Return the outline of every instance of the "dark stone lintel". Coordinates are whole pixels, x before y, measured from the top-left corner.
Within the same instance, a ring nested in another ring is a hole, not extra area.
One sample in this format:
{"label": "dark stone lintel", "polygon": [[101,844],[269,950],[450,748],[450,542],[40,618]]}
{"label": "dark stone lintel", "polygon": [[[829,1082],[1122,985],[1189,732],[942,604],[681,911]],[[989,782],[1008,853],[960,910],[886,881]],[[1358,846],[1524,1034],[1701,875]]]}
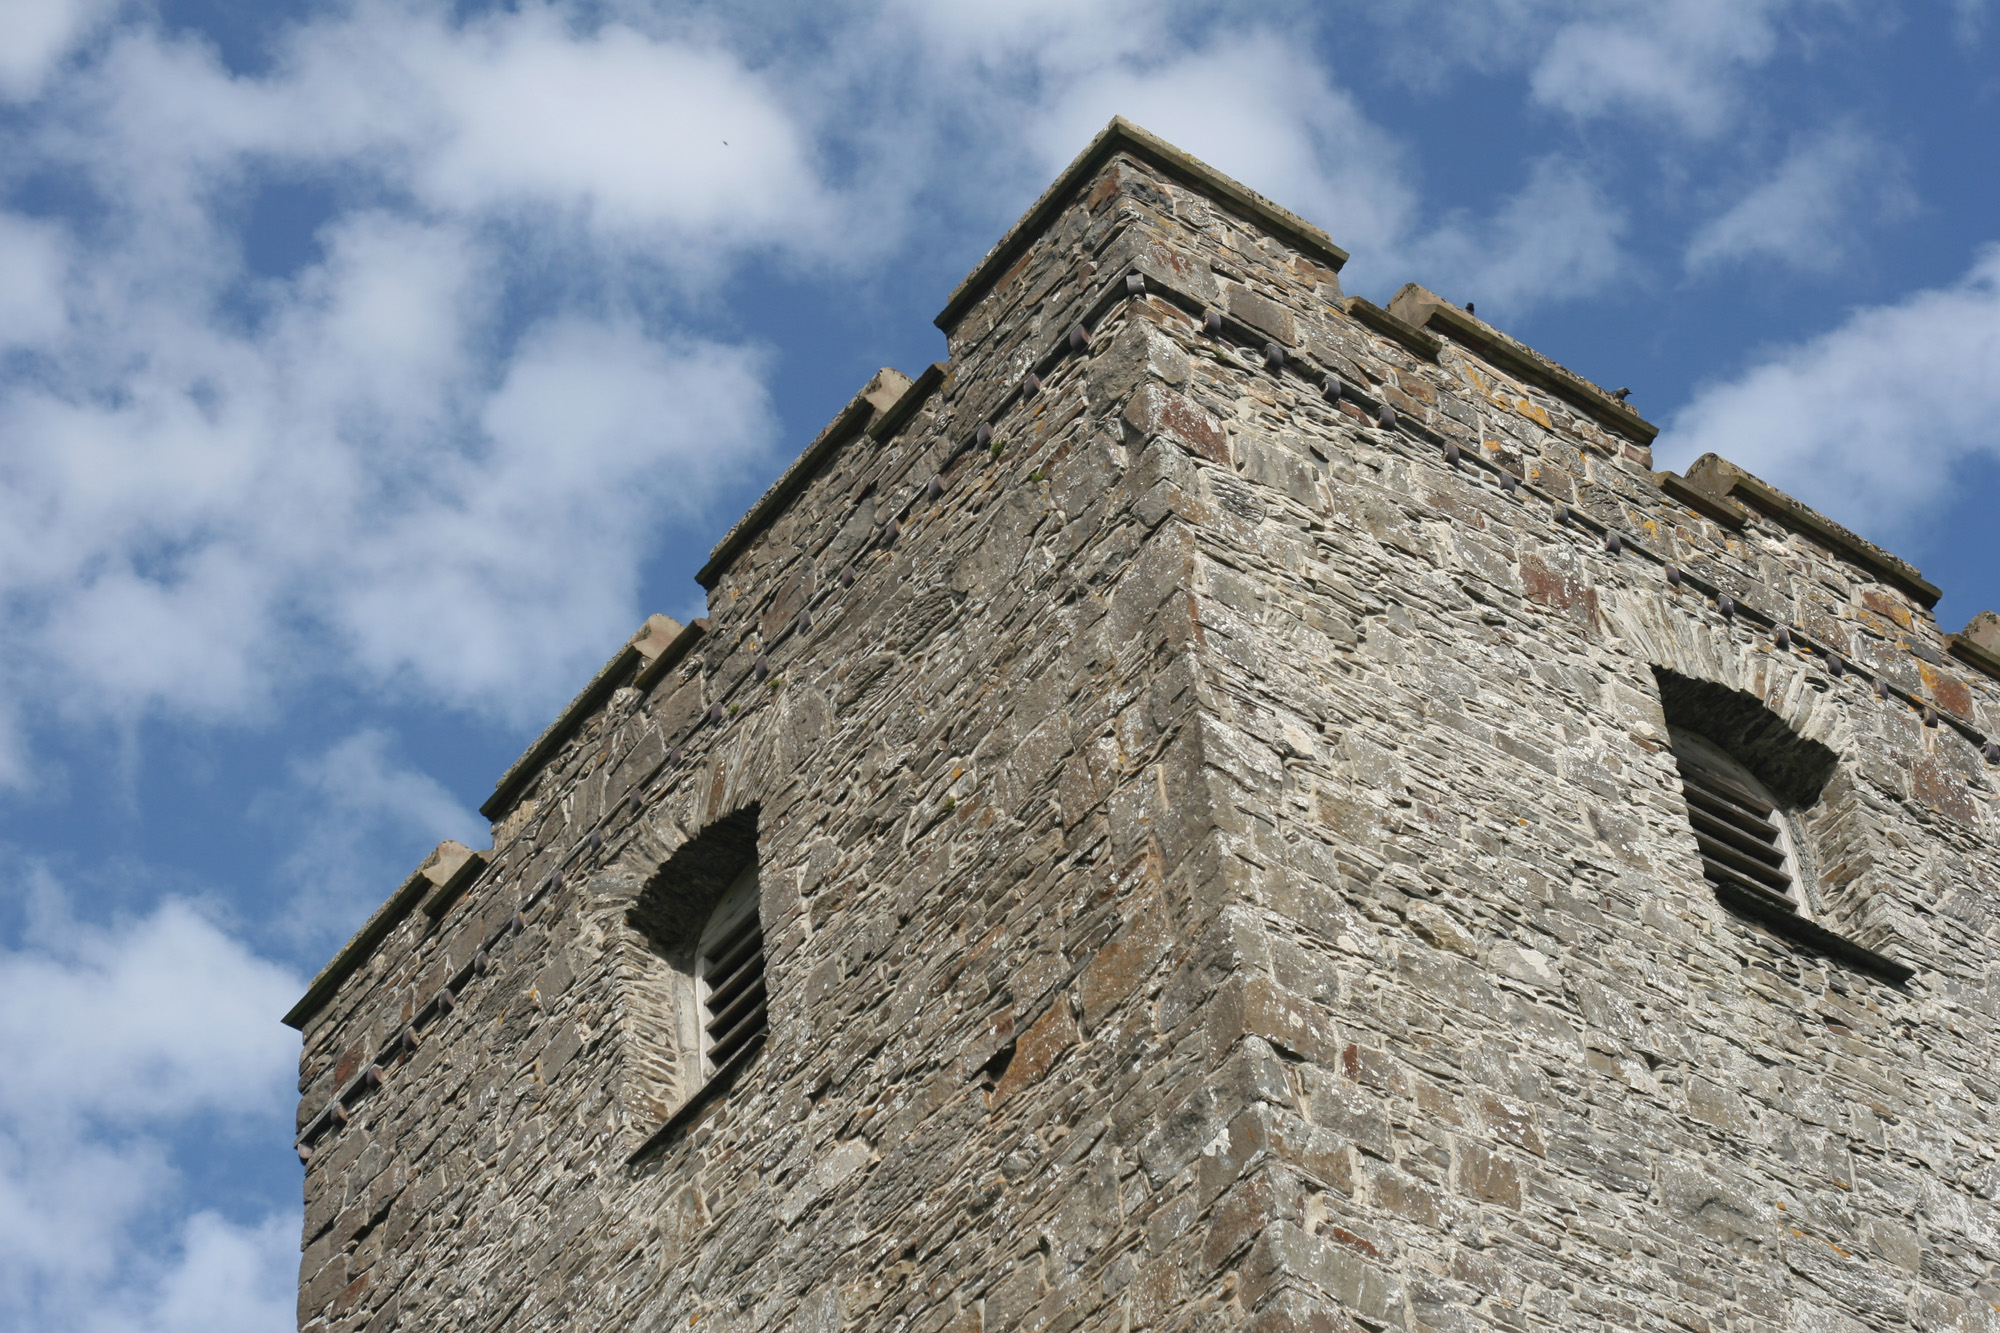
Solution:
{"label": "dark stone lintel", "polygon": [[1806,948],[1873,974],[1893,985],[1900,986],[1916,974],[1916,968],[1881,954],[1844,936],[1838,934],[1799,914],[1789,902],[1776,897],[1729,886],[1714,885],[1718,900],[1733,912],[1757,921],[1779,935]]}

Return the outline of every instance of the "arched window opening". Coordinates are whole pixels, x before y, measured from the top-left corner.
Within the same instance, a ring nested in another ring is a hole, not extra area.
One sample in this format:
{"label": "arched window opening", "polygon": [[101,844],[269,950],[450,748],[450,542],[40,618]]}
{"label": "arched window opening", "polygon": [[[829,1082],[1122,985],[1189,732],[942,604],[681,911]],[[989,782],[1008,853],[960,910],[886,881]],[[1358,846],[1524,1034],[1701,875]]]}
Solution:
{"label": "arched window opening", "polygon": [[682,843],[641,888],[625,913],[627,929],[619,936],[620,1023],[625,1051],[621,1100],[627,1120],[637,1133],[650,1134],[712,1097],[726,1094],[734,1073],[750,1066],[769,1032],[765,943],[761,910],[756,805],[727,814]]}
{"label": "arched window opening", "polygon": [[1868,854],[1873,823],[1832,748],[1798,733],[1754,695],[1656,666],[1660,700],[1703,875],[1724,907],[1759,922],[1791,942],[1901,984],[1915,973],[1911,966],[1879,951],[1881,945],[1895,945],[1893,919],[1875,915],[1892,890],[1887,883],[1869,883],[1877,859]]}
{"label": "arched window opening", "polygon": [[701,1013],[701,1056],[703,1077],[710,1077],[764,1038],[768,1027],[764,942],[759,910],[759,881],[755,862],[738,876],[717,905],[704,930],[697,952],[697,992]]}

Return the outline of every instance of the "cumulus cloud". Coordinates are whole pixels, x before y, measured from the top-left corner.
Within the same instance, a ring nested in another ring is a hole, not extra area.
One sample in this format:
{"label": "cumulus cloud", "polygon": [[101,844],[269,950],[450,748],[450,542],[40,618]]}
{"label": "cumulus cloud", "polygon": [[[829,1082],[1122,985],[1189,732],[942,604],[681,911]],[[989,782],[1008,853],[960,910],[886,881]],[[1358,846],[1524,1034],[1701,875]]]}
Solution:
{"label": "cumulus cloud", "polygon": [[[224,1328],[272,1328],[295,1263],[295,1220],[285,1212],[246,1225],[188,1206],[178,1196],[174,1135],[192,1120],[227,1126],[280,1120],[290,1096],[296,1039],[273,1021],[302,987],[297,976],[259,957],[191,904],[170,899],[143,917],[103,927],[75,921],[59,888],[43,874],[34,889],[39,918],[24,942],[0,949],[0,1056],[10,1075],[0,1086],[0,1322],[23,1328],[193,1329],[197,1301],[205,1294]],[[146,1245],[144,1237],[165,1215],[176,1243]],[[202,1292],[207,1283],[225,1278],[240,1285]]]}
{"label": "cumulus cloud", "polygon": [[93,1311],[87,1325],[91,1333],[283,1333],[296,1323],[299,1221],[292,1215],[273,1215],[251,1225],[235,1223],[211,1211],[200,1211],[187,1218],[180,1228],[173,1260],[161,1267],[152,1283],[111,1308]]}
{"label": "cumulus cloud", "polygon": [[11,347],[30,346],[58,337],[66,323],[66,308],[62,289],[67,268],[64,242],[59,229],[48,223],[34,221],[9,213],[0,212],[0,356]]}
{"label": "cumulus cloud", "polygon": [[1643,2],[1603,9],[1562,22],[1532,70],[1531,83],[1536,99],[1580,118],[1618,111],[1671,120],[1690,133],[1712,136],[1726,125],[1741,72],[1768,61],[1777,47],[1776,18],[1787,5],[1781,0],[1678,0],[1665,4]]}
{"label": "cumulus cloud", "polygon": [[53,70],[74,47],[88,38],[117,8],[115,0],[12,0],[0,8],[0,100],[24,100],[36,96]]}
{"label": "cumulus cloud", "polygon": [[[0,675],[0,738],[40,695],[114,719],[161,713],[210,720],[259,717],[298,662],[523,724],[547,708],[600,649],[636,624],[638,570],[665,522],[699,517],[717,491],[760,468],[776,438],[758,350],[680,333],[662,309],[624,295],[635,264],[669,285],[709,283],[715,253],[745,254],[797,223],[809,238],[816,191],[787,116],[730,57],[613,28],[576,35],[539,8],[454,28],[430,12],[369,6],[304,31],[267,77],[231,77],[201,48],[142,30],[119,37],[100,68],[71,80],[67,120],[28,142],[31,154],[79,168],[107,206],[86,240],[47,223],[0,215],[0,326],[16,351],[0,373],[0,594],[13,653]],[[245,271],[228,192],[275,161],[331,174],[375,203],[343,200],[319,231],[320,257],[287,277],[257,281]],[[0,780],[26,778],[19,740],[0,747]],[[416,204],[383,201],[383,189],[409,189]]]}
{"label": "cumulus cloud", "polygon": [[[454,459],[450,505],[421,504],[375,525],[338,608],[361,663],[386,676],[404,667],[421,673],[433,693],[456,688],[477,697],[552,697],[576,682],[570,654],[522,654],[523,643],[578,643],[599,658],[636,626],[637,555],[663,519],[695,520],[718,489],[766,456],[775,433],[758,354],[711,343],[653,341],[635,324],[572,319],[544,324],[522,343],[499,385],[480,403],[479,432],[485,447],[475,460]],[[435,646],[413,654],[414,635]]]}
{"label": "cumulus cloud", "polygon": [[1551,157],[1532,164],[1527,182],[1484,214],[1462,209],[1435,223],[1426,218],[1409,147],[1372,120],[1309,54],[1275,32],[1217,36],[1210,44],[1167,60],[1110,60],[1068,71],[1058,93],[1042,83],[1039,109],[1028,117],[1029,140],[1040,152],[1034,175],[1043,181],[1115,114],[1123,114],[1318,224],[1355,256],[1345,275],[1349,288],[1388,291],[1408,280],[1473,295],[1511,313],[1597,291],[1624,271],[1628,260],[1621,243],[1625,220],[1575,164]]}
{"label": "cumulus cloud", "polygon": [[1991,423],[2000,413],[2000,247],[1989,247],[1959,281],[1897,302],[1855,310],[1840,326],[1818,337],[1779,349],[1737,377],[1701,389],[1660,438],[1662,458],[1679,467],[1706,451],[1716,451],[1842,520],[1886,538],[1907,532],[1949,494],[1964,462],[1978,455],[2000,456]]}
{"label": "cumulus cloud", "polygon": [[1398,59],[1404,74],[1421,83],[1438,83],[1451,66],[1461,64],[1484,70],[1519,69],[1526,73],[1534,100],[1578,119],[1628,116],[1702,138],[1721,132],[1740,103],[1745,75],[1769,62],[1780,50],[1787,23],[1804,10],[1839,8],[1839,0],[1485,0],[1477,4],[1409,4],[1404,0],[1376,0],[1368,12],[1404,39]]}
{"label": "cumulus cloud", "polygon": [[1535,162],[1527,183],[1487,218],[1456,216],[1432,232],[1410,238],[1402,262],[1427,286],[1487,305],[1499,317],[1517,316],[1532,307],[1588,295],[1607,287],[1626,270],[1630,261],[1621,244],[1627,219],[1577,165],[1554,157]]}
{"label": "cumulus cloud", "polygon": [[1898,159],[1877,140],[1849,125],[1824,132],[1796,145],[1772,175],[1696,231],[1687,248],[1686,263],[1690,269],[1712,268],[1731,261],[1766,259],[1799,269],[1823,271],[1837,266],[1852,248],[1859,225],[1907,216],[1916,206]]}
{"label": "cumulus cloud", "polygon": [[[1520,305],[1587,292],[1618,271],[1618,219],[1572,170],[1547,162],[1493,215],[1426,228],[1405,151],[1300,49],[1273,30],[1121,1],[909,14],[835,16],[831,59],[751,66],[718,38],[599,22],[544,4],[457,20],[434,4],[357,0],[283,35],[263,73],[230,74],[200,42],[132,26],[63,86],[60,116],[26,139],[25,156],[88,182],[105,213],[85,234],[18,219],[0,227],[0,273],[17,273],[16,357],[0,366],[0,593],[15,654],[0,676],[0,738],[46,693],[122,720],[160,713],[212,721],[266,716],[295,662],[523,725],[544,712],[598,651],[636,624],[638,571],[665,523],[699,517],[716,493],[766,465],[777,434],[758,349],[686,333],[678,304],[758,253],[808,265],[886,248],[947,147],[934,133],[869,139],[866,125],[910,124],[910,106],[882,107],[861,82],[884,49],[922,70],[907,96],[960,130],[1035,188],[1114,112],[1132,115],[1321,222],[1387,285],[1412,275]],[[295,272],[261,279],[246,271],[235,200],[275,172],[322,181],[332,201],[312,258]],[[832,185],[820,145],[836,139],[877,155]],[[26,780],[19,743],[0,747],[0,780]]]}
{"label": "cumulus cloud", "polygon": [[[1354,249],[1395,245],[1411,226],[1416,207],[1403,146],[1364,115],[1349,94],[1331,84],[1324,70],[1274,32],[1222,38],[1205,48],[1156,62],[1108,61],[1073,73],[1065,88],[1041,105],[1030,125],[1030,141],[1040,150],[1036,173],[1044,179],[1062,166],[1115,114],[1124,115],[1323,226],[1344,247]],[[1206,90],[1207,96],[1190,97],[1190,89]]]}
{"label": "cumulus cloud", "polygon": [[190,903],[169,899],[145,917],[104,928],[73,920],[62,903],[44,914],[25,948],[0,951],[0,1046],[5,1048],[9,1077],[0,1083],[0,1115],[17,1124],[30,1118],[72,1122],[80,1118],[125,1125],[201,1113],[255,1114],[283,1106],[295,1039],[270,1021],[295,999],[300,983],[290,972],[258,957]]}
{"label": "cumulus cloud", "polygon": [[[1324,226],[1356,255],[1349,282],[1382,295],[1409,277],[1502,316],[1605,290],[1629,271],[1626,217],[1579,158],[1537,154],[1492,201],[1442,213],[1426,195],[1414,145],[1370,117],[1339,71],[1376,54],[1343,34],[1336,61],[1315,49],[1308,6],[1244,13],[1176,0],[837,3],[814,12],[809,40],[778,40],[766,8],[527,2],[484,10],[432,0],[334,0],[281,27],[249,73],[147,15],[110,30],[116,0],[32,0],[0,8],[0,100],[12,100],[8,179],[59,179],[82,200],[70,222],[0,212],[0,714],[0,781],[27,779],[18,719],[269,721],[320,671],[386,700],[442,704],[528,731],[637,623],[639,572],[669,524],[714,520],[715,497],[776,462],[767,353],[700,323],[715,292],[752,262],[830,274],[925,245],[913,217],[961,239],[992,236],[1114,112],[1129,115]],[[289,1122],[291,1039],[273,1022],[301,985],[187,902],[110,926],[54,924],[0,954],[0,1053],[20,1077],[0,1087],[0,1323],[56,1328],[232,1331],[289,1324],[296,1217],[206,1213],[181,1194],[187,1138],[250,1123],[280,1151]],[[1703,392],[1662,444],[1679,458],[1715,447],[1834,511],[1897,520],[1975,449],[1992,414],[2000,255],[1988,255],[1960,284],[1871,311]],[[1749,74],[1779,58],[1792,17],[1831,0],[1501,0],[1446,6],[1399,3],[1376,12],[1401,30],[1410,71],[1520,70],[1532,101],[1575,123],[1617,118],[1711,139],[1741,111]],[[484,823],[372,724],[300,757],[255,816],[292,833],[263,935],[314,950],[352,928],[440,837],[483,843]],[[1777,258],[1844,241],[1871,169],[1866,136],[1840,132],[1802,143],[1769,181],[1729,203],[1687,249],[1690,267]],[[284,272],[250,270],[243,201],[296,180],[323,194],[325,215]]]}
{"label": "cumulus cloud", "polygon": [[[268,146],[272,151],[363,160],[434,208],[467,216],[540,209],[591,228],[605,242],[642,246],[676,245],[673,268],[693,267],[692,244],[712,263],[757,245],[815,251],[837,231],[838,198],[821,186],[807,132],[772,84],[720,44],[649,36],[617,23],[582,31],[563,10],[537,5],[454,24],[437,10],[371,2],[327,25],[305,28],[295,40],[285,76],[258,91],[284,129]],[[383,95],[356,97],[356,85]]]}
{"label": "cumulus cloud", "polygon": [[754,245],[816,251],[836,228],[839,197],[822,187],[808,131],[777,85],[719,43],[649,35],[615,22],[588,28],[563,6],[540,4],[454,19],[447,7],[410,0],[359,0],[285,32],[268,75],[233,77],[203,44],[140,29],[122,34],[98,68],[66,94],[74,128],[88,131],[65,145],[108,191],[186,215],[206,187],[280,164],[327,173],[365,190],[390,188],[431,210],[459,217],[528,216],[540,226],[577,225],[595,242],[654,250],[672,243],[671,268],[703,270]]}
{"label": "cumulus cloud", "polygon": [[717,488],[761,459],[775,433],[753,350],[652,335],[633,317],[565,316],[531,327],[494,371],[470,345],[493,332],[473,280],[485,276],[475,240],[433,227],[369,216],[340,226],[326,264],[305,275],[255,339],[137,299],[89,313],[89,322],[136,367],[70,384],[24,383],[0,399],[0,444],[13,477],[1,497],[6,592],[15,606],[17,689],[55,676],[96,686],[91,707],[131,713],[157,705],[205,717],[239,717],[265,700],[281,657],[334,648],[366,676],[517,720],[546,705],[589,654],[631,628],[637,564],[663,519],[697,514]]}

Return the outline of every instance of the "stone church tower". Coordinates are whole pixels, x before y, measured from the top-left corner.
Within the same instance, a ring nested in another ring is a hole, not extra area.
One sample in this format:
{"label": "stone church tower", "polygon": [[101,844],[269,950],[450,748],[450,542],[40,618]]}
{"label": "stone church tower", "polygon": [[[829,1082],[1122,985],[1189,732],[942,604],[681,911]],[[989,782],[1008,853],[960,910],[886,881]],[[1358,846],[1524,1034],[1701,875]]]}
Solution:
{"label": "stone church tower", "polygon": [[1343,252],[1319,230],[1127,123],[1113,122],[949,298],[940,317],[951,361],[867,384],[713,552],[706,619],[649,621],[497,785],[490,851],[445,844],[392,895],[287,1017],[304,1034],[299,1131],[306,1204],[299,1315],[305,1330],[1260,1330],[1967,1330],[2000,1328],[2000,1073],[1995,1067],[2000,620],[1941,634],[1918,571],[1720,458],[1655,473],[1648,425],[1623,401],[1416,285],[1382,308],[1340,292]]}

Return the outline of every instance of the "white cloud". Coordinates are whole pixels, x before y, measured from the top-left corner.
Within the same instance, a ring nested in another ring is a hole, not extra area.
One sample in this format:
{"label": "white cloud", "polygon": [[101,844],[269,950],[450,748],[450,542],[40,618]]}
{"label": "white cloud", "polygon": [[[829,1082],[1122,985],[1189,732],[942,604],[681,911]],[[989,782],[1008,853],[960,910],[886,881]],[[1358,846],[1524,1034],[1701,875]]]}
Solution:
{"label": "white cloud", "polygon": [[120,199],[140,199],[185,218],[207,188],[282,163],[404,193],[425,209],[461,219],[521,219],[555,239],[640,249],[679,273],[712,276],[716,264],[753,246],[823,256],[836,231],[842,244],[866,238],[842,226],[841,198],[822,186],[809,132],[777,83],[716,43],[650,36],[616,23],[585,30],[563,6],[531,3],[514,10],[454,21],[445,7],[416,0],[360,0],[299,26],[278,43],[272,71],[261,78],[232,77],[205,46],[141,30],[122,34],[99,69],[69,91],[79,136],[70,146]]}
{"label": "white cloud", "polygon": [[1039,173],[1054,171],[1114,114],[1123,114],[1318,224],[1354,256],[1344,279],[1351,290],[1378,289],[1383,295],[1408,280],[1472,296],[1513,313],[1601,289],[1624,270],[1623,219],[1579,168],[1552,158],[1535,163],[1524,186],[1485,217],[1461,212],[1432,227],[1425,224],[1407,147],[1369,119],[1308,55],[1274,32],[1222,39],[1209,47],[1160,63],[1111,62],[1081,75],[1030,122],[1031,141],[1040,149]]}
{"label": "white cloud", "polygon": [[86,1324],[90,1333],[285,1333],[296,1324],[300,1220],[289,1214],[273,1215],[252,1226],[238,1224],[206,1210],[187,1218],[178,1236],[178,1253],[149,1287],[120,1303],[122,1308],[96,1310]]}
{"label": "white cloud", "polygon": [[986,63],[1028,55],[1039,65],[1056,69],[1090,68],[1141,51],[1162,49],[1165,31],[1179,6],[1139,0],[1004,0],[980,5],[940,5],[918,0],[889,0],[885,7],[896,27],[915,27],[933,54],[953,61]]}
{"label": "white cloud", "polygon": [[1608,8],[1586,7],[1584,16],[1559,24],[1533,69],[1530,82],[1536,99],[1577,117],[1591,117],[1621,111],[1673,121],[1690,134],[1713,135],[1724,127],[1736,95],[1736,80],[1745,69],[1767,63],[1777,48],[1776,18],[1785,0],[1643,0]]}
{"label": "white cloud", "polygon": [[35,931],[30,948],[0,951],[0,1043],[9,1077],[0,1081],[0,1116],[12,1123],[93,1120],[130,1124],[203,1113],[254,1114],[284,1107],[296,1040],[272,1021],[296,998],[301,983],[291,973],[256,956],[185,901],[168,900],[144,918],[99,928],[58,915]]}
{"label": "white cloud", "polygon": [[435,158],[412,173],[426,196],[441,205],[471,212],[525,198],[568,207],[579,201],[613,227],[663,226],[678,232],[726,238],[732,245],[813,233],[829,202],[816,185],[801,132],[765,86],[724,50],[650,41],[627,28],[610,27],[584,38],[570,37],[547,11],[533,11],[462,37],[431,33],[431,49],[408,63],[434,83],[436,102],[448,127],[434,147]]}
{"label": "white cloud", "polygon": [[1573,164],[1551,158],[1534,163],[1527,183],[1487,219],[1456,217],[1431,233],[1410,239],[1403,261],[1419,281],[1435,290],[1488,306],[1490,315],[1502,318],[1518,315],[1535,306],[1585,296],[1611,285],[1626,269],[1629,260],[1620,243],[1626,226],[1624,215],[1606,199],[1587,173]]}
{"label": "white cloud", "polygon": [[10,0],[0,7],[0,100],[26,100],[37,95],[56,65],[99,26],[116,8],[115,0]]}
{"label": "white cloud", "polygon": [[[40,918],[23,945],[0,949],[0,1059],[10,1074],[0,1085],[0,1324],[47,1329],[189,1330],[204,1298],[223,1329],[275,1328],[296,1260],[296,1221],[284,1211],[249,1227],[188,1209],[178,1195],[173,1139],[193,1124],[261,1124],[282,1135],[291,1099],[297,1040],[274,1021],[303,985],[292,973],[258,957],[195,908],[170,899],[144,917],[102,927],[74,921],[59,891],[42,875],[32,891]],[[161,1215],[180,1218],[176,1245],[147,1244]]]}
{"label": "white cloud", "polygon": [[[85,171],[111,208],[59,305],[33,285],[35,369],[0,385],[0,583],[16,652],[0,684],[19,710],[43,695],[120,720],[160,712],[216,720],[262,716],[297,663],[523,723],[533,720],[638,619],[637,572],[664,522],[698,515],[716,492],[766,460],[776,432],[755,351],[674,333],[658,313],[603,294],[636,277],[694,289],[759,250],[823,259],[843,242],[887,246],[941,143],[918,135],[859,169],[853,195],[821,184],[813,146],[860,94],[748,66],[720,46],[613,25],[588,31],[543,5],[455,25],[432,6],[364,0],[293,32],[263,76],[232,76],[199,44],[133,28],[66,88],[63,117],[32,150]],[[1400,148],[1295,48],[1270,31],[1218,36],[1196,24],[1186,47],[1143,7],[1117,3],[928,19],[909,40],[942,59],[914,96],[941,107],[982,85],[996,94],[975,142],[1032,146],[1022,169],[1044,178],[1114,112],[1130,113],[1326,224],[1343,243],[1384,256],[1424,252]],[[323,258],[285,280],[251,281],[225,201],[275,164],[345,184],[320,234]],[[1461,272],[1491,253],[1527,274],[1568,273],[1573,289],[1601,275],[1609,228],[1566,209],[1572,189],[1540,218],[1514,211],[1431,242]],[[858,78],[884,28],[864,21],[840,37],[862,45],[829,63]],[[507,304],[522,281],[563,274],[524,307]]]}
{"label": "white cloud", "polygon": [[[932,132],[879,138],[851,113],[864,93],[774,63],[756,71],[718,45],[612,25],[589,30],[540,5],[455,25],[431,5],[363,0],[292,32],[266,75],[232,76],[200,44],[132,28],[65,88],[64,113],[31,150],[84,171],[111,208],[67,286],[24,284],[31,369],[0,383],[0,592],[15,653],[0,678],[0,738],[27,710],[128,720],[157,712],[212,721],[265,717],[298,664],[523,724],[541,716],[638,618],[637,573],[664,523],[687,518],[768,459],[776,430],[756,351],[675,333],[656,304],[774,248],[801,263],[891,245],[916,193],[932,189],[945,139]],[[1424,230],[1403,149],[1294,44],[1273,30],[1237,29],[1117,1],[920,17],[900,40],[892,24],[859,21],[839,30],[838,77],[871,78],[883,40],[924,71],[909,96],[945,117],[970,104],[974,151],[1017,167],[1031,192],[1115,112],[1131,115],[1322,223],[1388,286],[1410,275],[1516,306],[1590,291],[1618,270],[1617,220],[1575,172],[1545,163],[1495,217]],[[275,165],[337,182],[336,212],[318,231],[323,258],[284,280],[251,280],[227,201]],[[852,128],[871,153],[843,193],[821,182],[813,145]],[[48,273],[61,249],[51,232],[0,233],[0,263]],[[19,742],[0,748],[0,780],[27,780]],[[899,104],[876,127],[910,122]]]}
{"label": "white cloud", "polygon": [[58,227],[0,211],[0,356],[11,346],[31,345],[60,336],[67,319],[62,289],[66,267],[66,245]]}
{"label": "white cloud", "polygon": [[[810,158],[808,137],[768,78],[715,44],[572,26],[546,5],[455,24],[438,5],[362,0],[281,38],[268,74],[236,77],[202,43],[130,26],[53,96],[57,113],[22,137],[22,156],[88,181],[108,210],[78,250],[51,227],[0,214],[0,338],[27,352],[0,381],[0,626],[16,649],[0,672],[0,782],[28,780],[18,727],[26,709],[126,720],[156,711],[214,721],[262,716],[297,663],[527,723],[640,618],[636,573],[665,522],[699,516],[717,491],[762,465],[776,434],[756,352],[675,333],[655,304],[659,292],[702,290],[748,252],[829,253],[842,221]],[[334,183],[342,192],[319,237],[325,258],[280,282],[250,279],[229,201],[273,168]]]}
{"label": "white cloud", "polygon": [[1077,74],[1035,111],[1028,138],[1039,150],[1038,174],[1044,178],[1067,163],[1115,114],[1122,114],[1322,226],[1346,249],[1395,246],[1410,226],[1417,200],[1407,181],[1404,148],[1363,114],[1350,96],[1330,83],[1324,70],[1275,32],[1222,39],[1208,47],[1155,63],[1109,62]]}
{"label": "white cloud", "polygon": [[1718,452],[1851,526],[1886,537],[1904,535],[1951,492],[1963,462],[1977,455],[2000,456],[1991,423],[2000,415],[2000,246],[1988,248],[1961,279],[1950,286],[1919,292],[1898,303],[1855,310],[1836,330],[1776,351],[1736,378],[1701,389],[1660,438],[1662,457],[1679,468],[1704,451]]}
{"label": "white cloud", "polygon": [[1728,262],[1764,257],[1805,270],[1828,270],[1840,264],[1853,245],[1859,224],[1905,217],[1916,206],[1898,161],[1880,142],[1850,126],[1829,130],[1795,146],[1769,179],[1749,191],[1724,212],[1703,225],[1691,239],[1685,258],[1689,269],[1710,268]]}
{"label": "white cloud", "polygon": [[381,729],[366,729],[347,737],[316,757],[293,763],[291,790],[257,801],[253,811],[263,821],[299,830],[299,842],[280,865],[280,877],[294,888],[293,908],[285,917],[283,934],[324,947],[365,918],[438,842],[450,837],[476,849],[488,845],[488,826],[429,775],[402,765],[392,756],[393,738]]}
{"label": "white cloud", "polygon": [[774,433],[759,357],[742,349],[701,343],[662,344],[633,325],[569,319],[539,328],[518,350],[501,384],[481,402],[479,426],[486,447],[475,462],[455,462],[450,505],[423,504],[375,528],[339,602],[339,616],[362,664],[385,676],[404,669],[419,672],[431,691],[462,690],[475,697],[552,697],[577,683],[575,653],[552,653],[535,645],[568,642],[602,657],[635,627],[636,559],[647,533],[665,519],[695,519],[718,489],[763,455]]}
{"label": "white cloud", "polygon": [[1581,120],[1624,115],[1698,137],[1713,136],[1728,126],[1743,97],[1745,77],[1778,55],[1788,23],[1801,11],[1844,9],[1844,0],[1485,0],[1477,4],[1447,3],[1412,4],[1405,0],[1373,0],[1368,12],[1403,38],[1394,58],[1406,76],[1419,83],[1438,85],[1455,63],[1483,70],[1518,69],[1526,71],[1533,100]]}

